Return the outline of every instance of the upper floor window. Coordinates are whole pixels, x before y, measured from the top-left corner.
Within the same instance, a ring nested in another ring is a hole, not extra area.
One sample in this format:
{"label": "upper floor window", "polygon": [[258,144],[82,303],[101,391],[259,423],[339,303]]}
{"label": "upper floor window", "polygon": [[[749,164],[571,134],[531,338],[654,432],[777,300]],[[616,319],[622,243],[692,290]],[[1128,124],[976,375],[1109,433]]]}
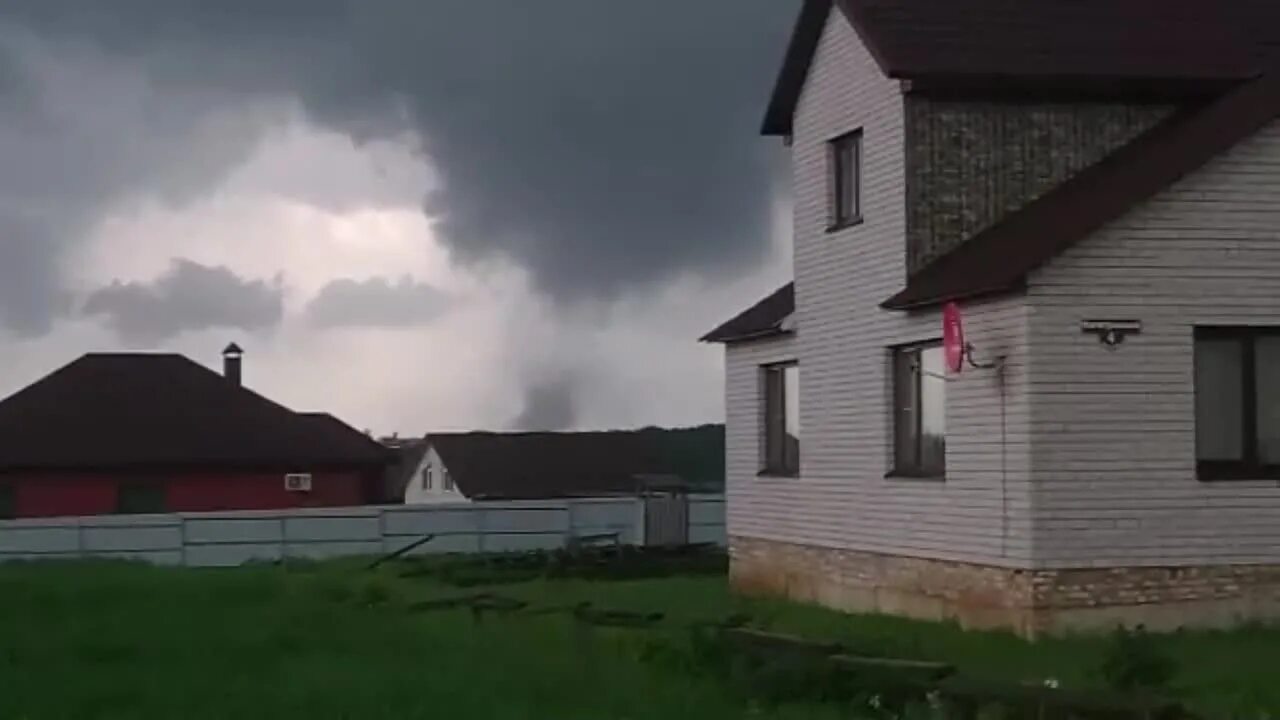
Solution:
{"label": "upper floor window", "polygon": [[1280,479],[1280,327],[1201,327],[1194,331],[1195,428],[1197,469],[1200,479]]}
{"label": "upper floor window", "polygon": [[800,470],[799,368],[795,363],[767,366],[763,367],[764,415],[764,432],[763,475],[796,476]]}
{"label": "upper floor window", "polygon": [[858,130],[832,140],[829,144],[830,166],[832,174],[830,185],[831,190],[830,229],[834,230],[860,222],[862,218],[862,131]]}
{"label": "upper floor window", "polygon": [[941,477],[945,475],[946,373],[943,349],[938,342],[896,348],[893,352],[894,396],[894,466],[891,474],[916,477]]}
{"label": "upper floor window", "polygon": [[443,475],[443,480],[444,490],[447,492],[453,492],[455,489],[455,485],[451,476],[447,469],[442,471]]}
{"label": "upper floor window", "polygon": [[430,490],[433,486],[433,470],[431,466],[426,466],[422,472],[422,488],[425,490]]}

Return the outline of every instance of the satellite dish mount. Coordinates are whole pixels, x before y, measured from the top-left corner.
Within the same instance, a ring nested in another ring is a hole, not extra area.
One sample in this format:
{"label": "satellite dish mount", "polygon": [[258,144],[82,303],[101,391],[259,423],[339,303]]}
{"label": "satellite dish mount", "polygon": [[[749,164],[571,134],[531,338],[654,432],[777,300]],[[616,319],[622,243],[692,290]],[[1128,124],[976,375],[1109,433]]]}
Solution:
{"label": "satellite dish mount", "polygon": [[994,369],[998,367],[998,362],[984,363],[979,363],[974,359],[975,349],[972,343],[966,341],[964,334],[962,313],[959,304],[953,301],[946,304],[943,309],[943,341],[945,362],[949,371],[957,374],[962,372],[966,364],[975,369]]}

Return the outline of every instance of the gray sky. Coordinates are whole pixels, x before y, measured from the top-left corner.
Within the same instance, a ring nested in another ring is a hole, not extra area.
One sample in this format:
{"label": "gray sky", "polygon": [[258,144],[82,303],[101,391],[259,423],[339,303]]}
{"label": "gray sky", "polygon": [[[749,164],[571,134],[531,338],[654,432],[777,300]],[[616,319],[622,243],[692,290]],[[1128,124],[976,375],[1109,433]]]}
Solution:
{"label": "gray sky", "polygon": [[787,276],[788,211],[780,148],[756,132],[797,4],[780,0],[540,0],[435,0],[276,0],[272,2],[176,0],[7,0],[0,9],[0,351],[0,396],[89,350],[172,349],[211,365],[230,339],[246,347],[246,382],[297,409],[325,409],[378,432],[481,427],[575,428],[688,423],[722,418],[721,353],[694,342],[710,326],[776,287]]}

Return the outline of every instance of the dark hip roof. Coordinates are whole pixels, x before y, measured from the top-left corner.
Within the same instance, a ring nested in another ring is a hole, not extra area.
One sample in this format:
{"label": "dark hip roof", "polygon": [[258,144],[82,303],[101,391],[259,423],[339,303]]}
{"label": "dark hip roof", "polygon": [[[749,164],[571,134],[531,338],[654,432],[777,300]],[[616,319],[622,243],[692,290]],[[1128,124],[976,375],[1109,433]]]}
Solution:
{"label": "dark hip roof", "polygon": [[729,343],[762,338],[783,333],[782,322],[795,312],[794,283],[789,283],[755,305],[736,316],[701,338],[701,342],[716,343]]}
{"label": "dark hip roof", "polygon": [[908,309],[1017,289],[1024,283],[1027,274],[1137,205],[1265,127],[1280,114],[1280,76],[1269,75],[1250,82],[1204,106],[1180,112],[1096,164],[937,259],[910,278],[906,288],[881,304],[887,309]]}
{"label": "dark hip roof", "polygon": [[379,444],[328,414],[297,414],[182,356],[170,354],[88,354],[0,402],[0,470],[103,470],[137,468],[261,468],[306,470],[343,467],[380,468],[386,461],[385,450]]}
{"label": "dark hip roof", "polygon": [[1180,96],[1188,92],[1225,87],[1257,75],[1265,66],[1280,36],[1280,4],[1271,0],[805,0],[763,126],[765,134],[790,135],[792,117],[827,18],[834,4],[846,15],[886,76],[905,80],[952,83],[974,90],[1006,85],[1080,91],[1106,91],[1110,88]]}
{"label": "dark hip roof", "polygon": [[701,427],[671,430],[654,428],[632,431],[560,433],[433,433],[426,436],[427,445],[437,452],[460,491],[470,499],[537,499],[637,494],[658,479],[664,488],[674,481],[683,488],[724,489],[724,426],[709,425]]}

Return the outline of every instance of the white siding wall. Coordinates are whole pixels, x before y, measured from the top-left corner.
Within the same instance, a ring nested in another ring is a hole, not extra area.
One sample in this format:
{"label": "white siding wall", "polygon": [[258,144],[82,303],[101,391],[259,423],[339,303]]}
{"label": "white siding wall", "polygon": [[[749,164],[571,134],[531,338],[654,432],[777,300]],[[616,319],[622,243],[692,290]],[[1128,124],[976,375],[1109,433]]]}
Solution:
{"label": "white siding wall", "polygon": [[[1194,324],[1280,324],[1280,125],[1273,125],[1060,256],[1031,278],[1032,416],[1036,561],[1047,566],[1280,562],[1280,486],[1276,481],[1203,484],[1195,476],[1192,344]],[[1141,319],[1144,331],[1110,353],[1079,329],[1081,319]]]}
{"label": "white siding wall", "polygon": [[[404,504],[452,503],[468,502],[467,498],[455,488],[449,492],[444,489],[444,475],[447,470],[442,460],[434,448],[429,446],[423,456],[406,486]],[[423,472],[428,467],[433,468],[433,480],[431,489],[423,488]]]}
{"label": "white siding wall", "polygon": [[[763,419],[763,391],[759,366],[797,360],[797,347],[792,336],[780,338],[728,346],[726,354],[726,479],[727,524],[730,534],[757,537],[792,537],[802,530],[807,519],[804,510],[804,498],[795,493],[796,479],[756,477],[762,467]],[[801,441],[802,459],[805,450],[802,426]]]}
{"label": "white siding wall", "polygon": [[[877,304],[900,289],[905,281],[904,102],[897,83],[884,77],[842,13],[831,14],[796,115],[793,149],[798,336],[792,343],[764,342],[728,349],[729,515],[730,533],[814,545],[1017,566],[1029,562],[1028,501],[1024,354],[1027,313],[1021,297],[971,306],[966,311],[971,336],[982,355],[1009,354],[1004,393],[993,371],[970,371],[948,385],[948,479],[944,482],[885,478],[891,453],[889,346],[940,337],[938,313],[911,315],[880,310]],[[760,424],[758,364],[785,359],[799,360],[801,393],[801,478],[758,478]],[[859,127],[864,130],[863,225],[827,234],[827,140]],[[1008,432],[1001,443],[1001,398],[1003,393]]]}

